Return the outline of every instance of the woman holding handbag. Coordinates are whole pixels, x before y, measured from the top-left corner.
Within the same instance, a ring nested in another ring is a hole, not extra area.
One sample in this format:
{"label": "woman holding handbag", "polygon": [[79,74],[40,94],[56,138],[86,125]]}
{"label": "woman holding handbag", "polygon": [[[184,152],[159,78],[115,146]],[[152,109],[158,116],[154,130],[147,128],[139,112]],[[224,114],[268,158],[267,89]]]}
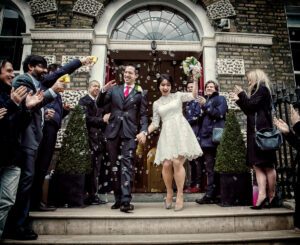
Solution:
{"label": "woman holding handbag", "polygon": [[235,85],[233,92],[230,93],[230,96],[247,116],[247,164],[255,170],[259,191],[258,199],[255,206],[251,207],[253,209],[261,209],[274,204],[276,177],[275,163],[276,161],[276,151],[274,150],[264,151],[259,148],[255,140],[255,135],[256,131],[266,128],[273,128],[272,117],[272,103],[270,83],[269,79],[264,70],[256,69],[247,72],[246,76],[248,81],[248,92],[243,91],[240,86]]}

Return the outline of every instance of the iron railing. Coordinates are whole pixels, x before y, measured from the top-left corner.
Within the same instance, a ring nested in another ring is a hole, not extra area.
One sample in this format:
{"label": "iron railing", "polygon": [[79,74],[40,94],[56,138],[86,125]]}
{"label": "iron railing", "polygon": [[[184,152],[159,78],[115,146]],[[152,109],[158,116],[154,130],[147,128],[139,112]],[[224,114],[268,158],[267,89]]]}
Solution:
{"label": "iron railing", "polygon": [[[281,148],[277,154],[277,164],[276,168],[277,172],[277,191],[282,198],[294,198],[294,189],[296,182],[296,167],[300,165],[295,161],[296,151],[284,140],[283,144]],[[292,103],[295,107],[299,108],[300,102],[300,86],[295,89],[287,88],[284,85],[281,89],[275,88],[275,94],[273,94],[273,99],[277,117],[282,119],[290,125],[290,110],[289,108]]]}

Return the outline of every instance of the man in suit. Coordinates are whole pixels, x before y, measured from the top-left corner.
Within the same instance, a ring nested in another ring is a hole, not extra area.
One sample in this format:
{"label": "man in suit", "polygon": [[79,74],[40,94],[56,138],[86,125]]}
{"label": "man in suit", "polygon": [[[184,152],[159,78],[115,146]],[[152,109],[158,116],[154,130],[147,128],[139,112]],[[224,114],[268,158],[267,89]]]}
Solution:
{"label": "man in suit", "polygon": [[106,202],[99,199],[97,192],[100,180],[100,171],[103,170],[105,146],[105,141],[104,132],[106,125],[103,119],[105,111],[103,107],[97,107],[96,102],[97,97],[100,91],[100,82],[94,80],[89,83],[88,90],[88,94],[83,97],[79,100],[79,105],[83,106],[85,110],[87,130],[88,130],[89,141],[89,145],[91,150],[92,156],[92,168],[91,172],[86,177],[86,190],[89,195],[86,202],[89,205],[105,204]]}
{"label": "man in suit", "polygon": [[[32,203],[31,207],[38,210],[43,211],[54,211],[56,208],[47,204],[49,203],[42,201],[43,186],[44,180],[51,162],[55,148],[56,141],[57,137],[57,133],[60,128],[62,123],[62,119],[68,114],[70,109],[68,105],[63,105],[61,95],[57,94],[56,98],[52,102],[47,104],[44,108],[45,112],[45,122],[43,128],[43,138],[40,144],[39,148],[36,162],[35,177],[33,187]],[[63,75],[72,73],[83,65],[91,64],[92,60],[90,56],[80,59],[75,59],[63,66],[54,63],[48,66],[48,72],[43,78],[41,82],[43,90],[48,88],[46,87],[52,86],[57,79]]]}
{"label": "man in suit", "polygon": [[[16,202],[9,215],[8,220],[8,224],[6,237],[21,240],[35,240],[38,236],[28,225],[27,220],[29,213],[30,197],[35,170],[35,162],[38,148],[42,138],[42,126],[44,122],[43,116],[44,112],[42,107],[53,100],[59,92],[63,91],[63,85],[58,79],[51,88],[43,92],[44,98],[42,102],[27,112],[22,115],[24,123],[20,139],[20,149],[17,154],[17,162],[19,162],[21,167],[21,174],[17,194]],[[25,86],[28,92],[31,91],[35,93],[40,90],[43,77],[47,72],[47,62],[43,57],[35,55],[29,55],[24,59],[23,66],[24,74],[17,76],[13,81],[12,86],[16,89],[21,86]]]}
{"label": "man in suit", "polygon": [[105,132],[105,135],[107,139],[107,148],[112,168],[111,167],[112,187],[114,191],[115,201],[111,208],[114,209],[119,209],[123,212],[127,212],[134,209],[134,205],[130,204],[132,198],[131,193],[131,185],[133,166],[134,155],[136,150],[136,140],[140,143],[145,143],[147,134],[148,119],[147,118],[147,100],[145,95],[140,86],[135,84],[138,74],[134,65],[126,65],[124,73],[124,85],[116,85],[114,80],[107,83],[103,88],[97,99],[97,105],[100,107],[110,103],[111,113]]}

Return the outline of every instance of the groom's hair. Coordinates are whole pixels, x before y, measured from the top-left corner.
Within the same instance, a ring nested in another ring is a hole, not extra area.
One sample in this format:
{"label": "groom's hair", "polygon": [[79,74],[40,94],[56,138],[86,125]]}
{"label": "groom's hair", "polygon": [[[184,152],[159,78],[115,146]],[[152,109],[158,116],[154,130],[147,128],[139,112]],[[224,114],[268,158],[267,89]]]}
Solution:
{"label": "groom's hair", "polygon": [[160,85],[163,80],[166,80],[170,82],[171,86],[172,89],[174,86],[174,82],[172,76],[171,76],[168,74],[161,74],[157,81],[157,85],[158,91],[160,86]]}
{"label": "groom's hair", "polygon": [[138,74],[139,72],[139,70],[136,65],[135,65],[131,63],[125,65],[125,70],[127,66],[128,67],[129,66],[134,68],[135,70],[135,74]]}

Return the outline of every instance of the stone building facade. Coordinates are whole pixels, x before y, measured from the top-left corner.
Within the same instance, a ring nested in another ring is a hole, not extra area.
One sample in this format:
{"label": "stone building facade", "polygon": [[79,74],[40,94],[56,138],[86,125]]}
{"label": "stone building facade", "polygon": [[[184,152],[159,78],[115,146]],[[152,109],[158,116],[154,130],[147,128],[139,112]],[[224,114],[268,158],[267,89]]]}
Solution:
{"label": "stone building facade", "polygon": [[[200,83],[202,90],[204,81],[217,80],[220,84],[221,92],[225,94],[232,89],[235,83],[246,87],[245,72],[255,68],[263,68],[268,74],[273,84],[279,87],[300,85],[300,63],[296,57],[300,52],[300,1],[267,0],[118,0],[0,0],[0,59],[5,58],[11,59],[17,72],[22,72],[21,62],[29,53],[45,56],[49,63],[66,63],[73,58],[94,55],[98,57],[98,62],[92,67],[81,67],[72,77],[71,88],[85,90],[89,80],[95,79],[103,83],[112,78],[120,79],[122,67],[125,63],[135,63],[140,69],[139,83],[148,90],[149,106],[149,115],[151,115],[151,104],[159,96],[155,84],[158,73],[170,73],[175,79],[176,89],[183,90],[186,79],[179,64],[185,57],[192,55],[201,60],[203,68],[203,78]],[[154,149],[155,137],[145,145],[143,156],[137,162],[135,182],[136,191],[160,191],[163,185],[160,177],[160,170],[154,169],[148,164],[147,153]],[[240,121],[245,121],[245,116],[241,113]],[[229,101],[231,109],[236,106]],[[74,94],[68,97],[74,98]]]}
{"label": "stone building facade", "polygon": [[157,50],[169,50],[173,52],[188,51],[198,52],[202,59],[204,74],[204,80],[216,79],[220,82],[222,91],[230,90],[235,83],[244,85],[244,72],[253,68],[264,68],[270,76],[272,82],[291,84],[295,83],[285,8],[286,1],[255,0],[251,1],[233,0],[173,0],[155,1],[125,0],[121,1],[97,0],[9,0],[19,11],[25,21],[26,29],[22,34],[23,44],[23,58],[30,53],[46,56],[50,62],[56,62],[63,63],[75,56],[95,55],[99,57],[99,63],[89,71],[82,70],[74,76],[72,86],[76,88],[85,88],[88,79],[96,79],[103,82],[105,75],[105,67],[108,50],[121,50],[125,51],[140,50],[151,50],[150,46],[151,40],[124,40],[111,38],[114,28],[125,15],[139,8],[153,5],[169,7],[181,13],[193,23],[196,32],[198,32],[199,40],[189,42],[157,40]]}

